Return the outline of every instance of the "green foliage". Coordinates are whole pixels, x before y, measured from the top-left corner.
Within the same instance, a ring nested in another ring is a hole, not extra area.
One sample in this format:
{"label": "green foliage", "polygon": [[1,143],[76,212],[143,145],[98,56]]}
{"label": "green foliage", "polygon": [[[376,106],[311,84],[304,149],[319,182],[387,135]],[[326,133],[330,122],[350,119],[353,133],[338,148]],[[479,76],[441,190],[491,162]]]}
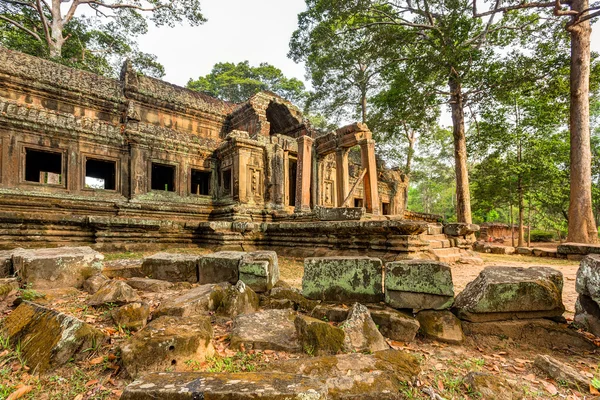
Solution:
{"label": "green foliage", "polygon": [[206,360],[208,365],[206,371],[209,372],[226,372],[230,373],[241,372],[251,372],[255,371],[260,363],[260,357],[256,354],[250,354],[242,352],[238,352],[234,356],[228,357],[219,357],[221,356],[210,357]]}
{"label": "green foliage", "polygon": [[18,292],[18,296],[24,301],[34,301],[38,299],[46,297],[45,296],[45,295],[40,293],[35,290],[31,288],[31,284],[29,284],[24,288],[20,288]]}
{"label": "green foliage", "polygon": [[532,242],[551,242],[556,239],[555,238],[555,234],[552,232],[545,231],[539,230],[531,230],[531,232],[530,237]]}
{"label": "green foliage", "polygon": [[0,44],[5,47],[52,60],[66,65],[100,74],[116,76],[124,59],[129,57],[136,69],[148,75],[159,77],[164,76],[164,68],[153,55],[139,51],[135,40],[138,36],[147,33],[148,20],[159,26],[173,26],[186,20],[194,26],[205,21],[200,11],[200,0],[180,0],[172,1],[150,0],[143,5],[139,1],[129,0],[121,1],[83,2],[72,0],[57,2],[37,2],[33,0],[15,1],[0,1]]}
{"label": "green foliage", "polygon": [[258,67],[250,66],[248,60],[237,64],[226,62],[215,64],[210,74],[194,80],[190,79],[187,84],[188,89],[196,90],[227,101],[238,103],[245,101],[255,94],[261,91],[270,91],[302,107],[307,96],[303,82],[295,78],[288,78],[284,76],[281,70],[267,63],[261,63]]}

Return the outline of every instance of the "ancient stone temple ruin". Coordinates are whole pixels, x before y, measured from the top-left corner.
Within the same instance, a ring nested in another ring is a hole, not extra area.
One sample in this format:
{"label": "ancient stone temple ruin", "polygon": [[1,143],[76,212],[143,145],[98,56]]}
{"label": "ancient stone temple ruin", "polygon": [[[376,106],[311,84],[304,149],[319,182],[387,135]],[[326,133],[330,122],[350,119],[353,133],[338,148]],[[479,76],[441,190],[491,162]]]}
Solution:
{"label": "ancient stone temple ruin", "polygon": [[404,201],[407,179],[400,171],[387,169],[376,158],[374,141],[367,125],[356,123],[328,133],[318,132],[294,105],[270,92],[258,93],[242,104],[229,103],[140,74],[125,63],[120,79],[110,79],[2,48],[0,52],[0,247],[72,244],[92,244],[99,248],[131,248],[176,243],[272,247],[296,241],[299,248],[349,248],[414,253],[426,244],[411,239],[426,230],[426,223],[404,220]]}

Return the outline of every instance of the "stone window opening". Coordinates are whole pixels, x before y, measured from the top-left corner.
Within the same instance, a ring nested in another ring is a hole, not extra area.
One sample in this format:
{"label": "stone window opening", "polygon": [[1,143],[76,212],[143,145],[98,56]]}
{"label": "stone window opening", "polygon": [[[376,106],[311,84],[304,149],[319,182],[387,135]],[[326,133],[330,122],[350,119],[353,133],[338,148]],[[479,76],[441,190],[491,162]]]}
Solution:
{"label": "stone window opening", "polygon": [[162,164],[156,163],[152,163],[151,180],[151,190],[174,192],[175,190],[175,177],[176,167],[171,165]]}
{"label": "stone window opening", "polygon": [[230,169],[222,172],[222,191],[223,195],[231,195],[232,193],[231,186],[232,174]]}
{"label": "stone window opening", "polygon": [[295,206],[296,191],[297,177],[297,160],[291,158],[289,159],[288,170],[288,206]]}
{"label": "stone window opening", "polygon": [[38,183],[59,185],[63,184],[63,170],[62,153],[43,151],[27,148],[25,150],[25,181]]}
{"label": "stone window opening", "polygon": [[386,202],[382,202],[382,206],[381,211],[382,209],[382,215],[390,215],[390,203]]}
{"label": "stone window opening", "polygon": [[191,194],[196,195],[203,195],[207,196],[210,195],[211,172],[202,170],[192,169],[191,172]]}
{"label": "stone window opening", "polygon": [[364,207],[363,199],[361,198],[354,198],[354,207],[360,208]]}
{"label": "stone window opening", "polygon": [[86,159],[85,166],[85,188],[108,190],[116,190],[116,163],[117,162],[97,159]]}

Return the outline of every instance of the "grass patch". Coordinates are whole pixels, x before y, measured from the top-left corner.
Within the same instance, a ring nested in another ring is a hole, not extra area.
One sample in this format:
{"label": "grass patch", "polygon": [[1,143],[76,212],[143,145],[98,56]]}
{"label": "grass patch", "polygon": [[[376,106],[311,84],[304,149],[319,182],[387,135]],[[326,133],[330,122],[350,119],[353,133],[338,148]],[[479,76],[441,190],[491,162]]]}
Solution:
{"label": "grass patch", "polygon": [[539,257],[516,255],[505,255],[485,253],[478,253],[479,256],[486,262],[494,263],[495,262],[529,263],[533,265],[545,265],[568,266],[577,266],[581,263],[578,261],[574,261],[565,259],[561,259],[545,257]]}

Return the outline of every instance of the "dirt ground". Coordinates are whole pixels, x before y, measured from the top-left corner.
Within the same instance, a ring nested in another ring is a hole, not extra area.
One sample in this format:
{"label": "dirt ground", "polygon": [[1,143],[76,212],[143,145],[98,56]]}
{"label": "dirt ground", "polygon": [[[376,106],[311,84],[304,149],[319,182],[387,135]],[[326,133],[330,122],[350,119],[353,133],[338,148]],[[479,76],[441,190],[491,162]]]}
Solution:
{"label": "dirt ground", "polygon": [[[550,379],[532,365],[537,354],[547,354],[570,365],[591,381],[596,378],[600,383],[600,357],[598,352],[576,352],[534,347],[526,343],[517,343],[508,338],[488,337],[467,338],[463,345],[448,345],[417,336],[414,342],[406,343],[387,341],[392,348],[404,350],[416,355],[421,361],[422,372],[414,385],[407,385],[400,395],[407,399],[481,399],[482,397],[472,393],[463,380],[468,372],[484,372],[506,379],[519,396],[512,398],[535,399],[564,399],[579,400],[595,398],[588,388],[571,388],[563,381]],[[17,348],[0,335],[0,400],[17,398],[42,400],[61,399],[77,400],[100,399],[118,399],[125,386],[131,381],[121,370],[118,347],[135,332],[124,331],[115,326],[110,316],[110,308],[93,308],[86,305],[89,294],[74,289],[47,293],[45,298],[34,300],[77,317],[103,330],[110,338],[109,343],[89,354],[84,361],[71,363],[47,376],[39,377],[31,374]],[[264,351],[235,352],[228,348],[232,322],[214,323],[214,344],[218,354],[202,363],[187,363],[182,368],[193,371],[228,372],[257,371],[268,369],[272,361],[307,356],[282,352]],[[460,292],[486,265],[505,265],[519,267],[538,265],[550,266],[564,272],[564,303],[571,316],[576,296],[574,288],[578,262],[544,258],[482,254],[485,264],[480,266],[456,265],[452,267],[456,293]],[[281,278],[295,287],[301,287],[304,259],[279,257]],[[107,262],[124,262],[136,264],[146,253],[106,254]],[[163,297],[173,296],[171,292],[146,299],[154,310]],[[195,253],[207,253],[202,249],[180,251]],[[19,295],[36,296],[36,292],[23,292]],[[11,313],[9,309],[4,311],[5,316]],[[16,392],[21,396],[8,397]]]}

